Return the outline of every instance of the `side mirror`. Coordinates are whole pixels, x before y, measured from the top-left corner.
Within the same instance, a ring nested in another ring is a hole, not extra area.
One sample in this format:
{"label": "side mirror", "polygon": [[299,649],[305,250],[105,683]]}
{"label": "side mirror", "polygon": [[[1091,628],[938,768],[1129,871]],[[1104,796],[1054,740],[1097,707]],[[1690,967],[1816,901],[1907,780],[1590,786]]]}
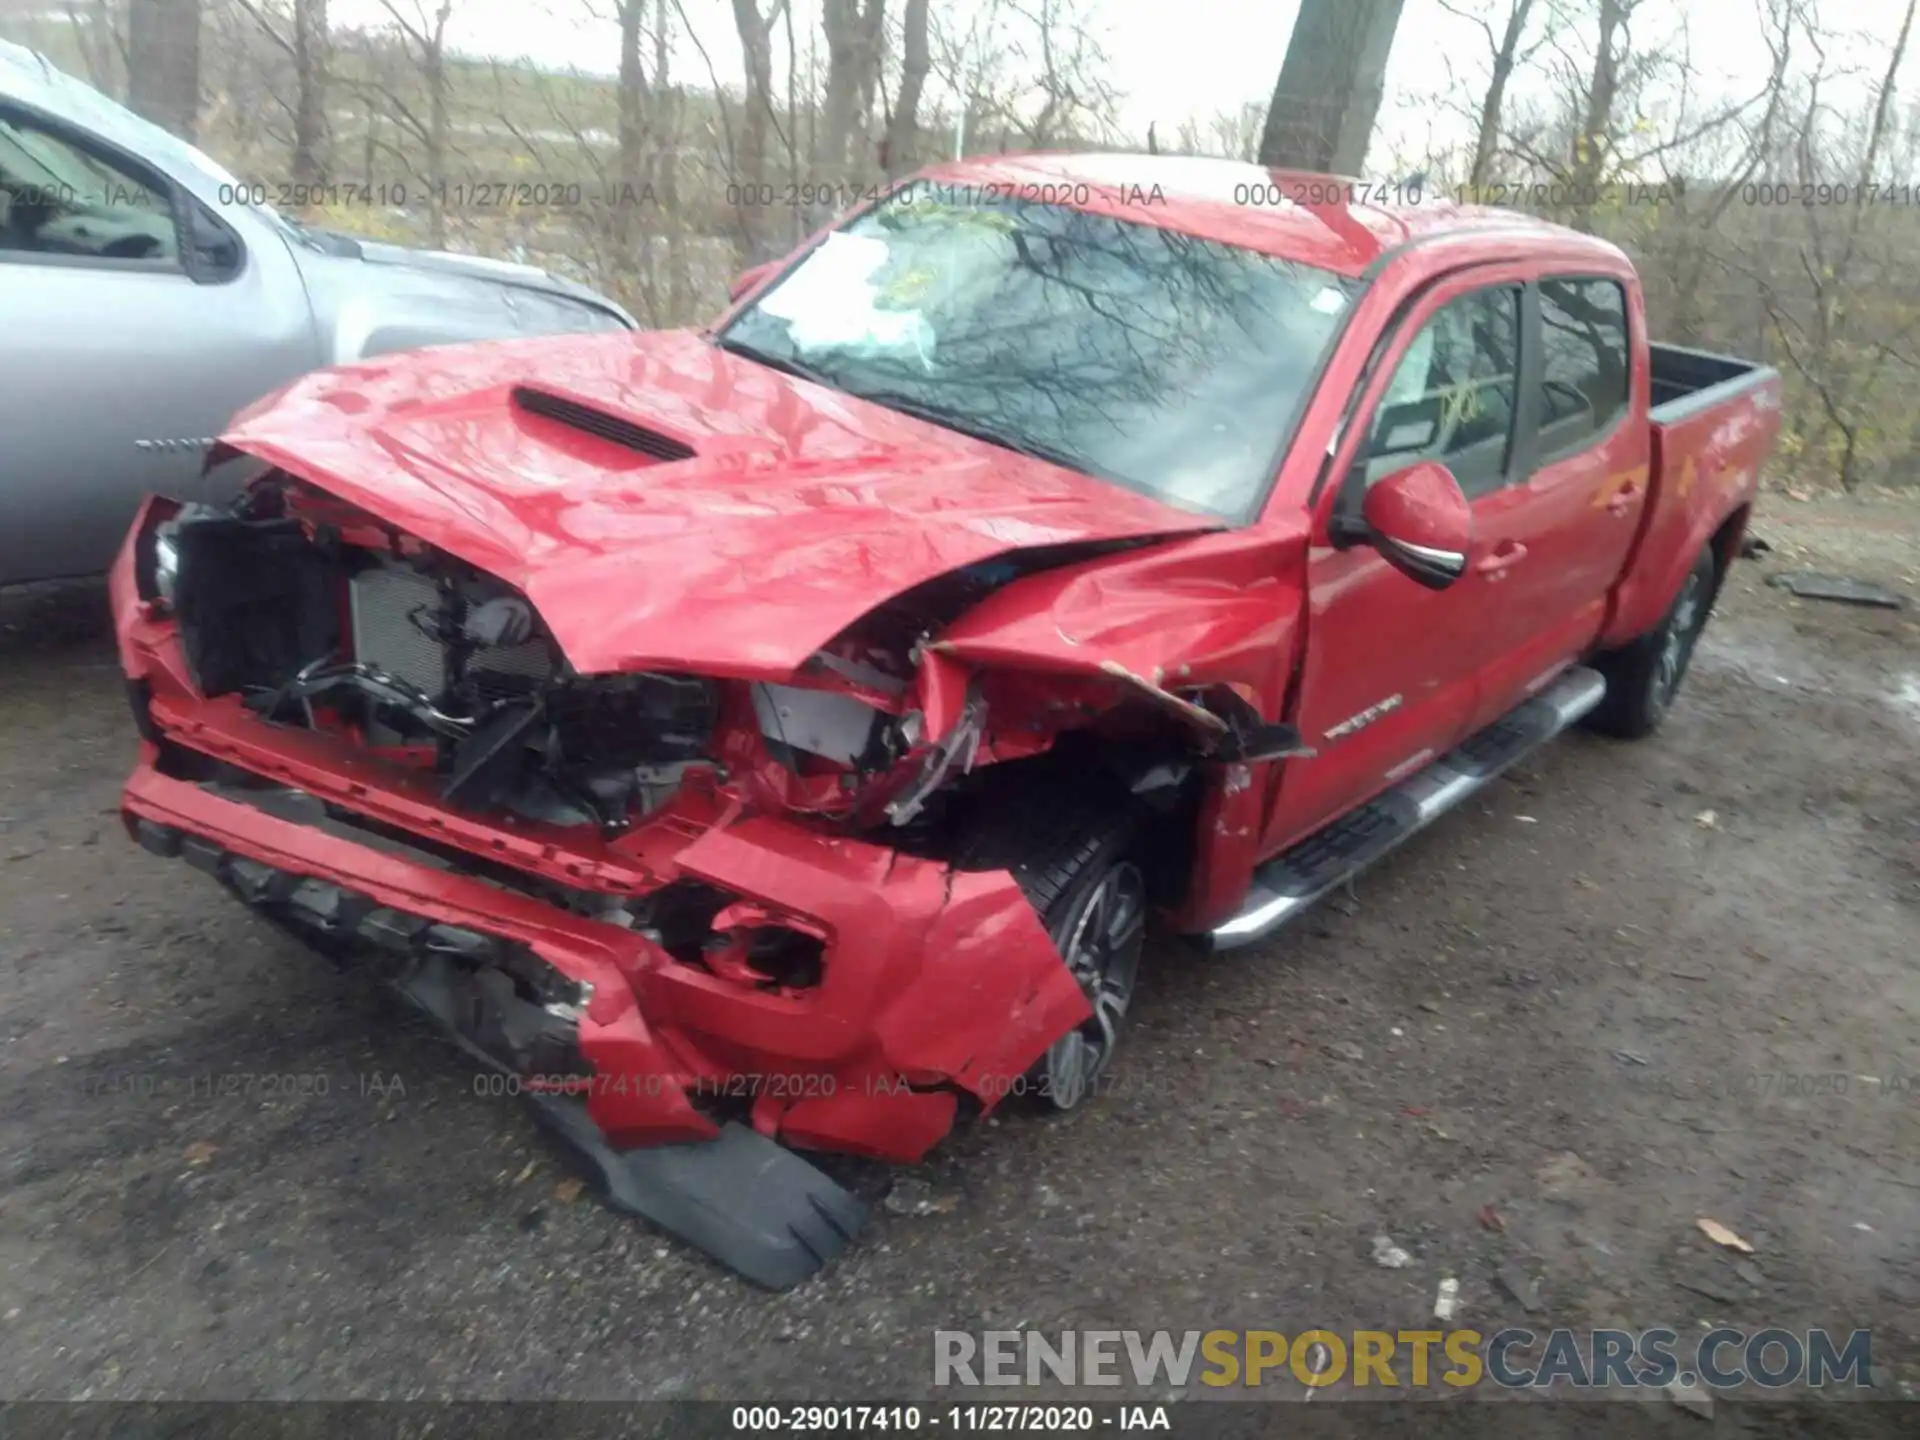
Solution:
{"label": "side mirror", "polygon": [[1472,534],[1472,506],[1448,467],[1435,461],[1421,461],[1384,476],[1367,489],[1360,508],[1365,542],[1372,545],[1389,564],[1419,584],[1434,590],[1445,589],[1465,573]]}
{"label": "side mirror", "polygon": [[780,262],[776,260],[761,263],[741,272],[732,282],[729,289],[730,299],[737,301],[745,294],[755,288],[774,271]]}

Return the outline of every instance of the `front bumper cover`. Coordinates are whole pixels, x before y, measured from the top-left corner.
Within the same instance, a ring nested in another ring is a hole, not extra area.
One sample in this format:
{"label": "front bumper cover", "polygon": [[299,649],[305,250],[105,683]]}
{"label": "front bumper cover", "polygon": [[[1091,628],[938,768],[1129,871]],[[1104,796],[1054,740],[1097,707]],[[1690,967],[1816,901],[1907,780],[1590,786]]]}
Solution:
{"label": "front bumper cover", "polygon": [[[707,1253],[752,1282],[774,1289],[793,1287],[835,1257],[867,1223],[867,1206],[796,1153],[738,1123],[725,1124],[712,1139],[616,1150],[576,1095],[521,1090],[539,1122],[593,1171],[609,1202]],[[541,1011],[488,978],[502,973],[474,963],[503,941],[378,903],[389,895],[374,895],[280,869],[150,819],[128,811],[133,837],[152,854],[181,858],[219,879],[243,899],[330,940],[363,944],[395,961],[386,977],[401,994],[433,1019],[469,1054],[488,1069],[511,1073],[498,1057],[503,1040],[509,1046],[544,1029]]]}
{"label": "front bumper cover", "polygon": [[[875,895],[867,954],[843,944],[842,986],[832,1010],[794,1007],[758,1018],[702,972],[673,960],[639,933],[579,916],[524,894],[275,814],[156,769],[151,752],[127,783],[122,808],[130,834],[151,853],[184,859],[275,917],[385,958],[388,980],[487,1067],[526,1074],[553,1074],[550,1011],[518,996],[493,964],[511,950],[592,989],[568,1035],[590,1073],[575,1093],[523,1091],[539,1120],[593,1169],[611,1203],[705,1251],[753,1282],[779,1289],[798,1283],[835,1256],[866,1223],[865,1205],[774,1137],[897,1160],[916,1159],[951,1127],[958,1088],[973,1089],[984,1110],[1014,1088],[999,1077],[1018,1074],[1062,1027],[1076,1023],[1077,987],[1066,991],[1043,969],[1008,1002],[987,962],[1021,954],[1036,933],[1059,977],[1072,981],[1018,890],[1012,908],[996,882],[1006,874],[956,875],[912,955],[889,939],[908,934]],[[687,1093],[718,1072],[688,1065],[704,1026],[746,1016],[735,1032],[779,1048],[744,1052],[773,1073],[827,1065],[804,1099],[754,1107],[753,1125],[712,1123]],[[781,891],[774,855],[749,864],[748,836],[714,831],[743,870],[728,877]],[[991,1052],[977,1043],[984,1002],[1000,1014]],[[863,1034],[848,1023],[847,1006],[871,1016]]]}

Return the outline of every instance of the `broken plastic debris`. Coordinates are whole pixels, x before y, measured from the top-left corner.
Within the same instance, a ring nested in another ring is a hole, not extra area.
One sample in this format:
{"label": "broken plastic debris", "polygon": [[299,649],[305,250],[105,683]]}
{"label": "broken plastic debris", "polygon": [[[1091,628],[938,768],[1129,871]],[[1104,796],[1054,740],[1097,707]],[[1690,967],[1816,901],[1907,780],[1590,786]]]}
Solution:
{"label": "broken plastic debris", "polygon": [[1705,829],[1714,829],[1718,827],[1718,821],[1717,812],[1712,809],[1706,809],[1695,815],[1694,820],[1699,827]]}
{"label": "broken plastic debris", "polygon": [[1905,602],[1898,594],[1876,583],[1853,578],[1808,572],[1782,572],[1769,577],[1768,583],[1801,597],[1829,600],[1852,604],[1894,609],[1902,608]]}
{"label": "broken plastic debris", "polygon": [[1724,1225],[1713,1219],[1702,1217],[1697,1220],[1697,1227],[1714,1243],[1742,1254],[1752,1255],[1755,1248],[1747,1241]]}
{"label": "broken plastic debris", "polygon": [[1684,1385],[1677,1377],[1664,1387],[1669,1400],[1682,1409],[1703,1419],[1711,1420],[1713,1411],[1712,1395],[1698,1383]]}
{"label": "broken plastic debris", "polygon": [[1500,1267],[1496,1273],[1496,1280],[1507,1293],[1527,1311],[1531,1312],[1540,1308],[1539,1281],[1528,1274],[1518,1261],[1510,1261]]}
{"label": "broken plastic debris", "polygon": [[953,1193],[937,1194],[927,1182],[908,1177],[896,1178],[882,1203],[889,1213],[905,1216],[921,1216],[950,1213],[959,1205],[959,1196]]}
{"label": "broken plastic debris", "polygon": [[1433,1312],[1436,1319],[1447,1321],[1452,1319],[1457,1309],[1460,1284],[1457,1278],[1447,1277],[1440,1280]]}
{"label": "broken plastic debris", "polygon": [[1372,1246],[1373,1258],[1378,1265],[1384,1268],[1402,1269],[1411,1263],[1411,1256],[1388,1236],[1382,1234],[1373,1237]]}

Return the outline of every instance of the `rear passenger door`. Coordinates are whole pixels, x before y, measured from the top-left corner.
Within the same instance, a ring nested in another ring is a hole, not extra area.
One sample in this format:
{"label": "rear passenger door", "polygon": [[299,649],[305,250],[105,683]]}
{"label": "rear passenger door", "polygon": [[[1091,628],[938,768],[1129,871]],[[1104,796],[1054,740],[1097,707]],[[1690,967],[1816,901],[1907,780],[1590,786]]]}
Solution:
{"label": "rear passenger door", "polygon": [[1600,632],[1610,591],[1626,559],[1647,494],[1647,426],[1633,423],[1635,383],[1630,360],[1630,292],[1621,276],[1546,274],[1527,287],[1523,297],[1524,354],[1515,460],[1506,482],[1475,498],[1475,552],[1464,584],[1482,589],[1489,642],[1474,716],[1474,728],[1489,723],[1539,689],[1589,648]]}

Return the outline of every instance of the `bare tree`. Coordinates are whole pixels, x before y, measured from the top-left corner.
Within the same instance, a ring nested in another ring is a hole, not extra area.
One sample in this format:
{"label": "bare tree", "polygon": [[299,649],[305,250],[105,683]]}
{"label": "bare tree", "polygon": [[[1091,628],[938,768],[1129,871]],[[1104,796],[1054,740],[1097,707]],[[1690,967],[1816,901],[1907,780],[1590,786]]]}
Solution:
{"label": "bare tree", "polygon": [[425,186],[428,214],[428,242],[438,249],[447,244],[446,202],[448,193],[450,135],[446,35],[455,0],[381,0],[382,6],[391,17],[414,66],[424,97],[410,101],[394,84],[382,87],[379,95],[400,126],[420,145],[422,156],[418,172]]}
{"label": "bare tree", "polygon": [[135,112],[187,140],[195,139],[200,103],[200,0],[130,0],[129,21],[128,103]]}
{"label": "bare tree", "polygon": [[1486,4],[1470,9],[1456,0],[1439,0],[1444,10],[1477,24],[1485,36],[1489,54],[1484,90],[1476,116],[1475,140],[1467,178],[1470,190],[1481,191],[1492,178],[1492,169],[1499,150],[1505,95],[1517,67],[1524,65],[1544,37],[1537,37],[1531,46],[1524,43],[1537,0],[1504,0],[1505,18],[1496,34]]}
{"label": "bare tree", "polygon": [[745,80],[740,137],[730,181],[734,188],[737,231],[749,264],[768,259],[768,237],[763,200],[768,182],[768,141],[774,125],[771,32],[788,0],[775,0],[769,12],[761,11],[761,0],[731,0],[742,51]]}
{"label": "bare tree", "polygon": [[1850,189],[1847,207],[1807,205],[1802,210],[1803,237],[1796,255],[1807,304],[1795,306],[1787,291],[1787,278],[1750,265],[1746,273],[1756,281],[1789,367],[1815,399],[1830,442],[1826,447],[1843,490],[1858,487],[1864,450],[1884,443],[1889,425],[1873,403],[1896,371],[1909,387],[1920,362],[1911,349],[1915,328],[1912,284],[1905,278],[1912,261],[1911,243],[1891,252],[1870,230],[1870,222],[1884,222],[1884,211],[1872,202],[1890,139],[1896,82],[1912,33],[1917,0],[1908,1],[1877,88],[1855,167],[1836,167],[1821,134],[1821,72],[1816,72],[1794,144],[1798,186],[1816,196],[1822,185]]}
{"label": "bare tree", "polygon": [[292,0],[290,16],[248,0],[233,1],[291,63],[293,74],[292,126],[289,177],[296,186],[311,188],[326,181],[330,141],[327,97],[331,58],[331,41],[326,0]]}
{"label": "bare tree", "polygon": [[900,86],[888,122],[882,157],[882,167],[891,178],[913,170],[917,162],[919,108],[931,64],[929,37],[929,0],[906,0],[902,29],[902,65]]}
{"label": "bare tree", "polygon": [[292,56],[295,73],[294,131],[290,175],[296,184],[319,184],[326,180],[328,169],[329,125],[327,107],[331,41],[326,0],[293,0]]}
{"label": "bare tree", "polygon": [[[822,0],[822,25],[827,44],[827,74],[821,126],[812,155],[816,176],[826,181],[838,177],[849,164],[848,148],[856,129],[867,121],[883,55],[885,28],[885,0]],[[859,169],[863,154],[852,162]]]}

